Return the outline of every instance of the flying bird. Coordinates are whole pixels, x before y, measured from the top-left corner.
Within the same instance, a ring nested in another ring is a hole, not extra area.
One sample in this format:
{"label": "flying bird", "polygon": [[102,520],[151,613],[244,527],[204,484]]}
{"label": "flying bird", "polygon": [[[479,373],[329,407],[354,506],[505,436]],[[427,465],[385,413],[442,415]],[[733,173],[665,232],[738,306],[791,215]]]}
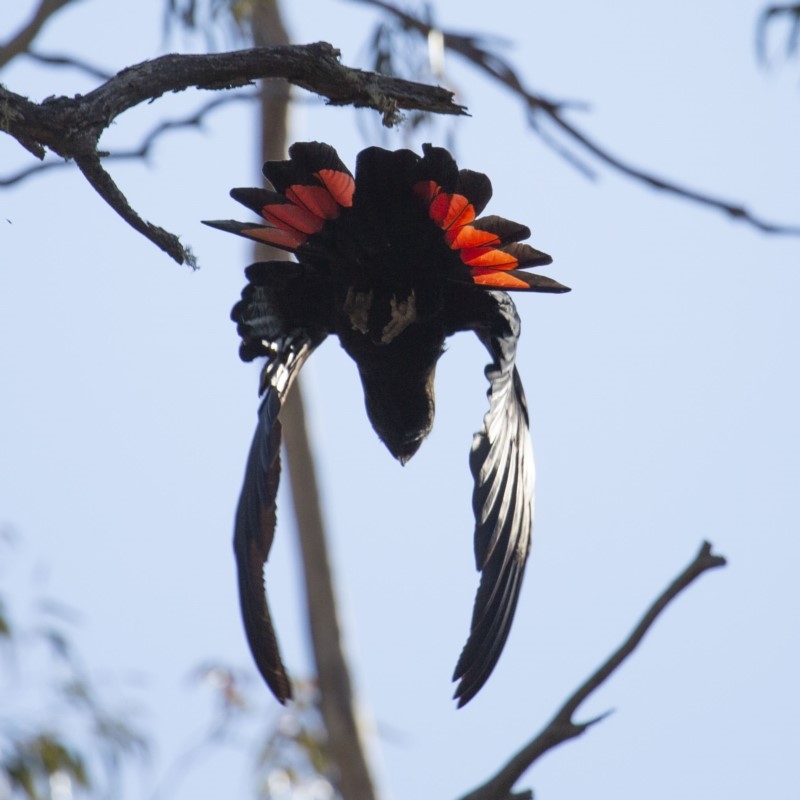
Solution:
{"label": "flying bird", "polygon": [[530,236],[528,227],[497,216],[480,216],[493,192],[486,175],[459,168],[447,150],[424,144],[422,157],[409,150],[365,149],[358,155],[354,177],[331,146],[314,141],[292,145],[288,160],[265,163],[264,173],[272,188],[233,188],[232,197],[262,217],[261,222],[213,221],[205,224],[292,252],[298,260],[257,262],[246,269],[248,282],[231,314],[241,337],[240,356],[245,361],[266,357],[260,380],[261,403],[236,516],[234,541],[242,613],[247,639],[259,671],[278,700],[284,703],[293,692],[281,657],[264,590],[263,569],[274,538],[276,496],[280,473],[280,408],[295,376],[314,349],[329,335],[334,335],[359,369],[369,421],[392,455],[403,464],[412,457],[431,429],[434,415],[434,372],[448,336],[472,330],[488,350],[489,409],[473,439],[469,460],[473,477],[474,553],[481,574],[468,638],[453,673],[459,707],[471,700],[488,679],[506,642],[519,594],[532,531],[534,468],[525,395],[514,361],[521,322],[508,291],[565,292],[570,289],[547,277],[521,270],[551,263],[551,256],[520,242]]}

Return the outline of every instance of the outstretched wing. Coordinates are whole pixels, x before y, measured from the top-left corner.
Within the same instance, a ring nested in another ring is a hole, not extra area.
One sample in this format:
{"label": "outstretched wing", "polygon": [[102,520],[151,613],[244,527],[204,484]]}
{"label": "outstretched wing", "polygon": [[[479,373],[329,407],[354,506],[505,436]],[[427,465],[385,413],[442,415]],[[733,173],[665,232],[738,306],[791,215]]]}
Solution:
{"label": "outstretched wing", "polygon": [[284,398],[303,363],[324,337],[324,333],[303,328],[283,333],[280,318],[271,302],[271,294],[258,284],[259,277],[267,279],[274,265],[269,262],[252,266],[247,272],[251,282],[243,293],[243,300],[234,308],[233,315],[242,337],[241,355],[246,360],[266,355],[267,361],[262,371],[260,388],[263,398],[258,414],[258,421],[248,457],[243,485],[236,514],[234,540],[241,610],[248,643],[259,671],[278,700],[283,703],[292,696],[291,686],[280,653],[265,593],[263,569],[272,545],[276,523],[276,498],[280,476],[281,427],[278,416]]}
{"label": "outstretched wing", "polygon": [[489,677],[506,642],[519,596],[524,568],[530,545],[534,495],[534,466],[525,396],[515,365],[516,347],[520,330],[520,321],[511,298],[503,292],[487,291],[484,296],[493,310],[485,323],[474,328],[493,359],[484,372],[491,383],[487,395],[491,406],[484,418],[482,430],[474,435],[470,458],[470,467],[474,478],[473,507],[476,522],[474,543],[476,564],[481,576],[473,611],[470,635],[457,663],[453,678],[459,682],[454,696],[460,708],[474,697]]}
{"label": "outstretched wing", "polygon": [[236,513],[234,541],[241,611],[248,643],[259,671],[278,700],[283,703],[292,696],[291,686],[279,650],[264,589],[263,569],[272,545],[276,523],[276,498],[280,477],[280,455],[281,427],[278,417],[280,402],[277,391],[269,388],[259,409],[258,422],[248,457],[243,485]]}

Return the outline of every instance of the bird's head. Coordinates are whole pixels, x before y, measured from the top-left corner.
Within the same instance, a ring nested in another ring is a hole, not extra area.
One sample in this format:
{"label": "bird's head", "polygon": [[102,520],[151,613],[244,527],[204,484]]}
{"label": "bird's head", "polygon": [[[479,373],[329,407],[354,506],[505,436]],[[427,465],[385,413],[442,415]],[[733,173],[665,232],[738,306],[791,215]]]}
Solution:
{"label": "bird's head", "polygon": [[425,437],[429,434],[432,427],[435,407],[434,390],[435,362],[425,365],[411,364],[402,370],[360,370],[367,413],[373,428],[395,458],[403,465],[416,453]]}
{"label": "bird's head", "polygon": [[351,343],[356,346],[346,348],[358,366],[363,388],[367,413],[373,428],[395,458],[404,464],[414,455],[432,428],[435,408],[434,381],[436,364],[443,351],[443,336],[412,325],[388,344],[376,344],[363,337]]}

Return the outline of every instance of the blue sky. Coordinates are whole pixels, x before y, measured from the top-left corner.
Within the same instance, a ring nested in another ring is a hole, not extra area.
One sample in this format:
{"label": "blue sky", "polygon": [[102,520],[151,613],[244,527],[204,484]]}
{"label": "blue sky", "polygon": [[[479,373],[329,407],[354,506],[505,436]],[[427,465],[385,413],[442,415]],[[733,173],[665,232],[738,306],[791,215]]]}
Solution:
{"label": "blue sky", "polygon": [[[483,779],[542,726],[570,691],[621,641],[648,604],[709,538],[731,565],[704,577],[670,608],[634,656],[581,711],[582,718],[616,709],[602,725],[545,758],[519,786],[534,786],[539,797],[704,798],[794,797],[800,696],[797,690],[800,426],[797,360],[800,239],[768,236],[707,210],[633,184],[603,169],[591,183],[540,144],[513,100],[452,58],[445,71],[473,116],[412,136],[380,132],[367,113],[303,103],[292,114],[292,140],[328,140],[349,164],[367,143],[396,147],[455,136],[459,164],[489,174],[496,192],[488,210],[530,225],[534,243],[556,259],[546,273],[574,288],[570,295],[519,297],[524,329],[518,364],[528,394],[537,462],[537,505],[533,550],[512,636],[492,680],[466,709],[455,711],[449,677],[467,631],[474,589],[468,449],[485,409],[484,350],[466,336],[453,341],[437,372],[437,421],[431,437],[405,469],[395,464],[368,425],[355,369],[333,340],[317,352],[303,371],[348,642],[387,797],[455,797]],[[202,660],[250,665],[238,616],[230,539],[233,513],[257,406],[257,368],[238,362],[236,331],[228,319],[250,257],[246,244],[200,225],[199,220],[240,215],[227,190],[258,180],[254,115],[239,104],[211,116],[203,130],[164,137],[147,164],[117,163],[109,168],[142,216],[182,235],[200,260],[198,273],[177,266],[115,216],[72,167],[46,174],[0,193],[0,519],[24,537],[24,563],[46,569],[46,590],[82,613],[78,641],[99,675],[144,675],[145,722],[159,733],[154,775],[204,727],[206,703],[184,678]],[[537,91],[590,104],[570,117],[612,151],[659,174],[746,205],[763,217],[799,225],[798,61],[762,68],[755,58],[756,2],[530,4],[499,0],[490,7],[438,2],[438,20],[445,28],[503,33],[510,43],[501,46]],[[161,3],[84,1],[55,19],[42,35],[41,50],[72,51],[113,71],[160,52]],[[288,665],[299,676],[309,673],[288,493],[282,493],[275,550],[266,577]],[[308,1],[288,10],[295,41],[330,40],[355,65],[375,16],[357,3]],[[2,76],[8,88],[34,98],[87,91],[94,83],[73,71],[51,75],[21,60]],[[110,149],[135,143],[157,118],[181,115],[201,99],[186,93],[122,115],[102,142]],[[171,797],[220,797],[248,783],[222,759],[198,766]],[[30,164],[30,156],[14,142],[0,140],[2,173]],[[3,575],[21,593],[30,581],[28,568]]]}

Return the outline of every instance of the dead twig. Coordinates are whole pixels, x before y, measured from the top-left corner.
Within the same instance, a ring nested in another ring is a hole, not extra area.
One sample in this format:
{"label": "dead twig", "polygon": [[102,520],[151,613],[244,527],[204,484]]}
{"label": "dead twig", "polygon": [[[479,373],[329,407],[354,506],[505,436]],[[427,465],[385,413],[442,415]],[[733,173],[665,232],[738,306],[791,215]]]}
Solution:
{"label": "dead twig", "polygon": [[519,750],[498,772],[482,785],[461,798],[461,800],[510,800],[521,796],[512,792],[514,785],[527,770],[543,755],[557,746],[584,733],[588,728],[606,717],[609,712],[582,722],[576,722],[573,718],[580,705],[610,677],[636,648],[659,616],[670,602],[706,571],[726,565],[724,557],[713,554],[711,544],[705,541],[696,557],[654,602],[621,646],[569,697],[542,731]]}

